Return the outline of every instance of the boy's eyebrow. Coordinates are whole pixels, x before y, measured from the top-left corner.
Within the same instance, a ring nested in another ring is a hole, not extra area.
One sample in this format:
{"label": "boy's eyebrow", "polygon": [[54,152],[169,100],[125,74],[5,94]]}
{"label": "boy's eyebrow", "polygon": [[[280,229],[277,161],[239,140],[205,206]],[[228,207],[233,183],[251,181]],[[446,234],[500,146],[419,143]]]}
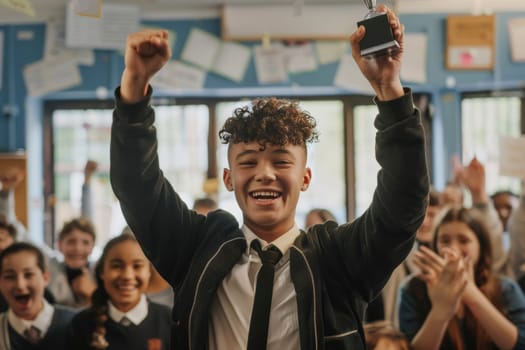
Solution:
{"label": "boy's eyebrow", "polygon": [[[118,262],[119,263],[125,263],[125,261],[123,259],[119,258],[114,258],[107,261],[110,263]],[[131,261],[132,263],[148,261],[147,258],[137,258],[139,259],[134,259]]]}
{"label": "boy's eyebrow", "polygon": [[249,154],[254,154],[259,152],[259,149],[247,149],[245,150],[244,150],[238,154],[237,155],[235,158],[237,160],[242,157]]}
{"label": "boy's eyebrow", "polygon": [[[260,149],[248,149],[239,153],[235,158],[236,159],[238,159],[246,155],[253,154],[257,153],[261,151]],[[293,154],[288,149],[284,148],[278,148],[274,150],[272,150],[272,153],[285,154]]]}

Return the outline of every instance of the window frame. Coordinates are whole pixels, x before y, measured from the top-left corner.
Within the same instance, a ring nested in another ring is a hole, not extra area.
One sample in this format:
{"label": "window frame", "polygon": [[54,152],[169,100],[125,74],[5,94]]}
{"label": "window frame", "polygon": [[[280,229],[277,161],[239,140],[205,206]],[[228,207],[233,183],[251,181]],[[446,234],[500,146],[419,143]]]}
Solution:
{"label": "window frame", "polygon": [[[55,164],[53,147],[54,143],[52,114],[57,110],[72,109],[114,109],[114,100],[100,100],[92,99],[86,100],[76,99],[74,100],[49,100],[44,102],[43,134],[44,186],[43,190],[44,202],[44,217],[47,218],[44,224],[44,241],[51,246],[55,246],[56,236],[55,210],[53,203],[55,189],[53,169]],[[343,126],[345,170],[344,177],[346,185],[345,193],[346,215],[346,220],[351,221],[355,218],[356,202],[355,185],[356,187],[354,129],[354,116],[353,109],[357,106],[374,104],[373,97],[368,95],[333,95],[327,96],[311,95],[305,96],[286,95],[278,97],[296,100],[307,101],[339,101],[343,103]],[[217,135],[220,127],[217,123],[216,108],[218,103],[229,102],[248,101],[257,97],[253,96],[246,96],[242,97],[186,97],[182,98],[170,97],[152,97],[152,105],[157,106],[162,105],[166,106],[173,105],[206,105],[209,111],[208,156],[208,163],[207,178],[220,178],[217,156]],[[424,127],[426,132],[427,152],[429,168],[432,164],[431,137],[431,114],[430,101],[431,95],[427,93],[414,94],[415,105],[420,108]]]}

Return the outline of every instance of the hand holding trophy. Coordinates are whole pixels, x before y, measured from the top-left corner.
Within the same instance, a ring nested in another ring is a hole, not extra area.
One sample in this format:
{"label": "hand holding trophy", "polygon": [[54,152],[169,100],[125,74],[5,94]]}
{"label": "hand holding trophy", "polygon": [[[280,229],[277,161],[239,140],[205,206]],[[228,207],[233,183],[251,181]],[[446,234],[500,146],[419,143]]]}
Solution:
{"label": "hand holding trophy", "polygon": [[369,11],[363,20],[358,22],[358,26],[362,25],[365,27],[366,31],[364,38],[360,41],[360,52],[361,56],[372,56],[389,55],[400,47],[399,43],[394,38],[390,24],[386,13],[377,12],[376,7],[376,0],[363,0]]}

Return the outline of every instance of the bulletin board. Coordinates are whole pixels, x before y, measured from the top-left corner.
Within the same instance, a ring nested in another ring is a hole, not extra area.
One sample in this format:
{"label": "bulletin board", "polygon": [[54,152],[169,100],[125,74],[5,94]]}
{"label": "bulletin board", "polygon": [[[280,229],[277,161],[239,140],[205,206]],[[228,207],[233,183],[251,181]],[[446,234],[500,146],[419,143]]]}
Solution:
{"label": "bulletin board", "polygon": [[15,153],[0,153],[0,172],[13,167],[20,169],[25,173],[23,180],[18,185],[15,190],[15,211],[17,219],[27,228],[28,213],[27,215],[28,209],[27,172],[27,163],[25,154]]}
{"label": "bulletin board", "polygon": [[448,16],[446,22],[446,68],[452,70],[492,70],[494,66],[495,48],[495,15],[469,16],[463,16],[455,15],[453,16]]}

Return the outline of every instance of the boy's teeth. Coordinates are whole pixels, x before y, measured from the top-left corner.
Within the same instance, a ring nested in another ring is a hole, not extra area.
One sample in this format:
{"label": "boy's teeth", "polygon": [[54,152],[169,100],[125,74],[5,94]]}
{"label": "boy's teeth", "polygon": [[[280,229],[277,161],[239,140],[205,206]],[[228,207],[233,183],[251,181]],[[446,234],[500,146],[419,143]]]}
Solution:
{"label": "boy's teeth", "polygon": [[251,195],[255,198],[274,198],[278,197],[279,194],[276,192],[264,191],[260,191],[262,192],[255,192]]}

